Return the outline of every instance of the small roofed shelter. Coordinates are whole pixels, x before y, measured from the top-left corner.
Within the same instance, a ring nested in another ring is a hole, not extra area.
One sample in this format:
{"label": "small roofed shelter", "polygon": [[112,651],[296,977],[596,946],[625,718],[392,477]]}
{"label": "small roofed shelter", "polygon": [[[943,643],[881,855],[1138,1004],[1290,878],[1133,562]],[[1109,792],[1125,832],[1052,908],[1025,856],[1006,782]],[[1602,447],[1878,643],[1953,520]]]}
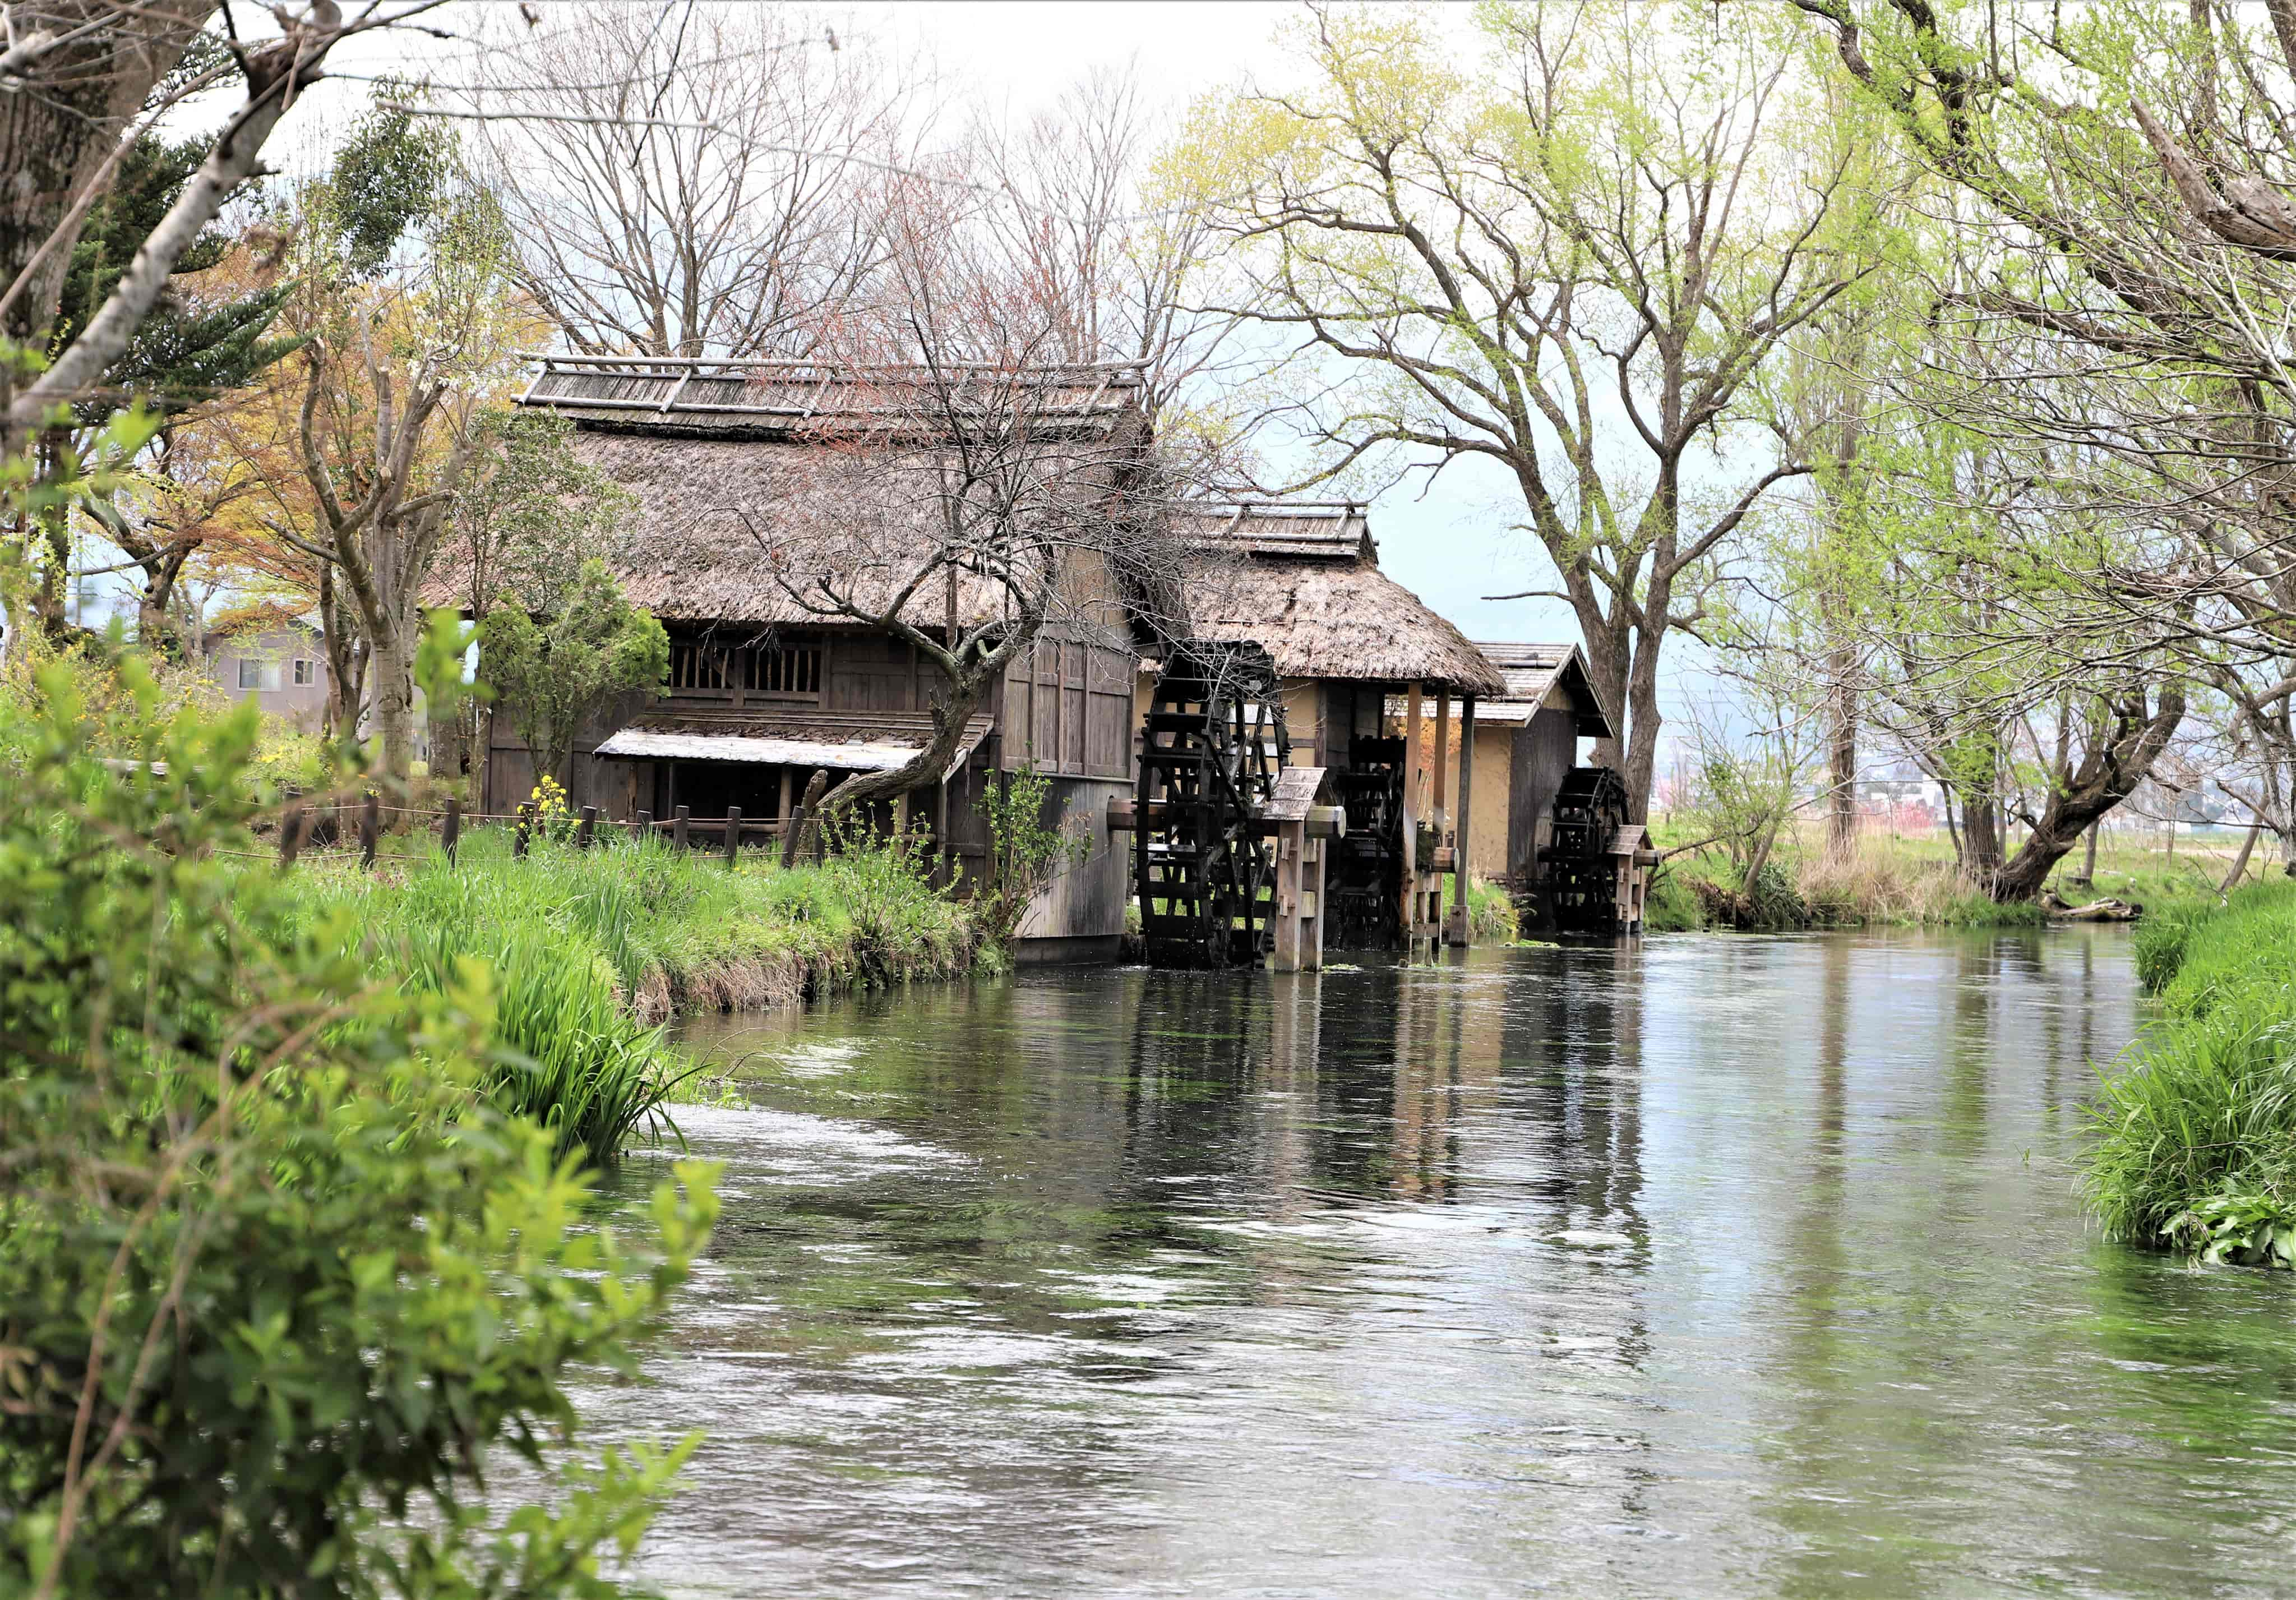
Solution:
{"label": "small roofed shelter", "polygon": [[[1271,654],[1280,677],[1292,764],[1326,767],[1349,815],[1349,833],[1335,854],[1330,939],[1335,944],[1389,943],[1382,933],[1434,936],[1405,899],[1406,878],[1428,875],[1469,802],[1435,752],[1449,749],[1453,715],[1506,689],[1504,677],[1460,630],[1382,570],[1367,513],[1355,504],[1252,502],[1186,505],[1176,513],[1186,554],[1182,596],[1185,627],[1193,637],[1218,643],[1256,642]],[[1390,694],[1411,708],[1393,732],[1385,713]],[[1472,853],[1451,857],[1463,885]]]}
{"label": "small roofed shelter", "polygon": [[[578,738],[570,800],[616,819],[688,812],[690,832],[722,834],[728,811],[739,810],[744,839],[761,843],[784,833],[811,776],[897,769],[931,746],[941,671],[899,628],[869,620],[889,614],[931,643],[1002,625],[1014,602],[1004,584],[949,566],[920,586],[914,576],[947,533],[948,509],[935,488],[933,420],[964,413],[965,374],[930,414],[904,391],[920,382],[917,369],[840,367],[792,361],[550,357],[520,402],[572,420],[577,454],[636,495],[639,518],[617,538],[609,563],[631,602],[660,619],[671,641],[667,697],[625,696]],[[1123,925],[1128,879],[1101,824],[1107,799],[1131,788],[1133,647],[1127,612],[1104,555],[1056,542],[1061,603],[964,727],[939,784],[890,805],[879,821],[927,830],[952,871],[967,876],[986,863],[985,790],[1029,765],[1050,781],[1047,821],[1083,818],[1095,850],[1034,904],[1020,927],[1022,959],[1114,957]],[[1031,447],[1086,463],[1085,482],[1107,494],[1105,464],[1137,459],[1148,439],[1135,368],[1049,367],[980,375],[978,408],[1026,404]],[[499,815],[526,798],[536,779],[511,717],[493,717],[484,808]],[[904,450],[920,464],[906,477],[866,464]]]}
{"label": "small roofed shelter", "polygon": [[1514,890],[1526,892],[1536,880],[1540,822],[1549,816],[1564,775],[1583,762],[1579,741],[1612,736],[1613,726],[1593,685],[1578,644],[1482,641],[1477,646],[1505,680],[1504,693],[1479,705],[1472,753],[1477,804],[1472,848],[1486,875],[1503,879]]}

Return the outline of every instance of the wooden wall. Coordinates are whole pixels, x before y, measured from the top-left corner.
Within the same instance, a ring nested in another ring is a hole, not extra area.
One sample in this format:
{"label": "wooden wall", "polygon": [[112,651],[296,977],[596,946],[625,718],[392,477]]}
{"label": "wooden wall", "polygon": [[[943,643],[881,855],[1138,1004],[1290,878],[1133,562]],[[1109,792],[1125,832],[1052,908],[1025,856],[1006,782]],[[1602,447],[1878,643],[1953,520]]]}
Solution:
{"label": "wooden wall", "polygon": [[1539,711],[1514,733],[1507,802],[1506,872],[1516,885],[1527,887],[1536,876],[1537,823],[1551,815],[1554,799],[1562,779],[1576,764],[1577,743],[1575,713],[1551,706]]}

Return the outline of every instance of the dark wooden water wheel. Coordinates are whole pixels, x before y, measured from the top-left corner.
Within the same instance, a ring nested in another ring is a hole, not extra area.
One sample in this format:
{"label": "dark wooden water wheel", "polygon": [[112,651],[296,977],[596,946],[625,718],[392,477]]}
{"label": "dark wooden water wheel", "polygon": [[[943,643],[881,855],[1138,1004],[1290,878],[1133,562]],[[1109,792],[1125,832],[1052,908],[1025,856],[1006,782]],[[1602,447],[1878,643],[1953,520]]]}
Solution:
{"label": "dark wooden water wheel", "polygon": [[1614,933],[1619,926],[1616,863],[1611,853],[1611,843],[1627,818],[1627,798],[1623,782],[1614,769],[1599,767],[1574,767],[1560,784],[1553,808],[1549,843],[1539,852],[1549,918],[1558,930],[1600,934]]}
{"label": "dark wooden water wheel", "polygon": [[1337,948],[1386,948],[1398,943],[1401,913],[1403,825],[1407,744],[1404,739],[1358,735],[1350,743],[1348,767],[1332,774],[1333,791],[1348,816],[1345,838],[1332,841],[1325,890],[1332,902],[1327,938]]}
{"label": "dark wooden water wheel", "polygon": [[1273,660],[1258,645],[1187,645],[1176,648],[1156,686],[1147,720],[1137,790],[1136,876],[1146,956],[1152,965],[1199,969],[1254,964],[1263,956],[1272,938],[1274,846],[1257,824],[1290,751]]}

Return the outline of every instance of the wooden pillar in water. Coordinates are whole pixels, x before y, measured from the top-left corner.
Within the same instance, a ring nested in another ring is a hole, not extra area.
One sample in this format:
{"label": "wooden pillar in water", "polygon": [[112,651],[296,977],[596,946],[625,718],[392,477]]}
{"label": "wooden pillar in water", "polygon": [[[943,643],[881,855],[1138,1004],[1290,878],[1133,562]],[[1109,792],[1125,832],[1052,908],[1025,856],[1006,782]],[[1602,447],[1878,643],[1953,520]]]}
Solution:
{"label": "wooden pillar in water", "polygon": [[[1447,780],[1449,755],[1450,696],[1447,688],[1438,690],[1437,707],[1431,744],[1432,800],[1429,816],[1439,838],[1447,832]],[[1423,915],[1424,926],[1430,941],[1439,941],[1442,937],[1442,889],[1439,873],[1431,873],[1425,881],[1426,905]]]}
{"label": "wooden pillar in water", "polygon": [[1422,784],[1423,776],[1423,685],[1415,681],[1409,685],[1406,732],[1404,810],[1399,857],[1400,931],[1407,957],[1417,933],[1417,822],[1422,811]]}
{"label": "wooden pillar in water", "polygon": [[1474,759],[1475,700],[1472,695],[1464,696],[1462,707],[1458,796],[1459,813],[1455,842],[1455,882],[1448,943],[1461,948],[1471,944],[1470,911],[1472,812]]}

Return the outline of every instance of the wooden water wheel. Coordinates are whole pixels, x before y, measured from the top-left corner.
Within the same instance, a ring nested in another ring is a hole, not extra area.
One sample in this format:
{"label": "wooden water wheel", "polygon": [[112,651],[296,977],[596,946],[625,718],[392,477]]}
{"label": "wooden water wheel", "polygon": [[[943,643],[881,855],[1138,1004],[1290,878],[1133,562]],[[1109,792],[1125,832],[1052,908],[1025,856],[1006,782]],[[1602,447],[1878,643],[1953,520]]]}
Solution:
{"label": "wooden water wheel", "polygon": [[1273,661],[1259,646],[1195,644],[1177,646],[1158,683],[1147,719],[1138,782],[1136,831],[1136,875],[1146,955],[1152,965],[1197,969],[1253,964],[1264,955],[1271,937],[1275,851],[1258,822],[1290,751]]}
{"label": "wooden water wheel", "polygon": [[1330,939],[1342,948],[1382,948],[1397,943],[1401,912],[1402,851],[1407,743],[1404,739],[1358,735],[1350,744],[1349,767],[1332,774],[1333,790],[1347,816],[1347,836],[1335,843],[1327,886],[1332,903]]}
{"label": "wooden water wheel", "polygon": [[1539,851],[1549,919],[1559,930],[1601,934],[1614,933],[1619,926],[1617,865],[1611,854],[1611,843],[1627,820],[1627,792],[1617,772],[1606,767],[1573,767],[1560,785],[1554,806],[1548,844]]}

